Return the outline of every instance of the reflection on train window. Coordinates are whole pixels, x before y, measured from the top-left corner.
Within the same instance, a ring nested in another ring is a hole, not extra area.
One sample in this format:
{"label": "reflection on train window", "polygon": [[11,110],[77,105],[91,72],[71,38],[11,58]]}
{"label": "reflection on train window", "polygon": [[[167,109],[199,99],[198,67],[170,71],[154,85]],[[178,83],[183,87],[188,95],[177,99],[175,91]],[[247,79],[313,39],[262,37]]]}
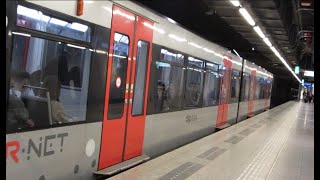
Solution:
{"label": "reflection on train window", "polygon": [[181,54],[177,53],[173,53],[165,49],[161,49],[160,59],[164,61],[172,62],[177,63],[183,65],[184,63],[184,56]]}
{"label": "reflection on train window", "polygon": [[241,98],[241,101],[244,102],[248,101],[249,96],[250,80],[250,75],[247,73],[243,73],[242,82]]}
{"label": "reflection on train window", "polygon": [[208,106],[217,105],[218,103],[218,95],[220,77],[217,71],[218,71],[218,65],[211,63],[207,62],[206,65],[206,69],[204,87],[204,92],[203,96],[204,106]]}
{"label": "reflection on train window", "polygon": [[186,107],[201,107],[202,105],[202,97],[203,81],[204,73],[202,69],[195,67],[202,67],[203,65],[203,61],[190,57],[188,57],[187,77],[186,84],[185,101]]}
{"label": "reflection on train window", "polygon": [[265,97],[265,89],[266,91],[265,80],[262,78],[261,77],[259,81],[260,85],[259,99],[264,99]]}
{"label": "reflection on train window", "polygon": [[123,111],[125,99],[126,84],[127,70],[128,63],[129,43],[129,37],[125,35],[117,33],[115,33],[114,36],[114,42],[113,53],[111,77],[109,97],[108,116],[108,120],[114,119],[121,118],[123,114]]}
{"label": "reflection on train window", "polygon": [[259,98],[260,89],[261,87],[260,82],[260,78],[258,77],[256,77],[255,92],[254,96],[254,100],[258,100]]}
{"label": "reflection on train window", "polygon": [[148,59],[147,60],[149,48],[149,42],[139,41],[138,44],[137,54],[136,65],[136,71],[134,87],[134,94],[132,111],[132,115],[140,115],[143,113],[144,103],[145,85],[147,69]]}
{"label": "reflection on train window", "polygon": [[[29,127],[43,127],[55,124],[84,121],[86,116],[87,94],[88,90],[91,52],[87,49],[83,47],[71,45],[39,38],[14,35],[13,40],[12,60],[11,65],[10,86],[7,125],[8,130],[12,131]],[[48,116],[51,112],[52,116]]]}
{"label": "reflection on train window", "polygon": [[52,17],[45,15],[40,11],[19,5],[17,7],[17,25],[19,26],[45,32],[50,33],[61,36],[68,37],[74,39],[90,42],[90,40],[91,28],[86,25],[76,22],[71,22],[71,23],[64,20]]}
{"label": "reflection on train window", "polygon": [[184,72],[183,67],[175,66],[168,63],[161,62],[157,61],[156,64],[156,70],[157,90],[155,104],[155,109],[156,113],[158,112],[162,112],[173,111],[182,109],[183,86]]}
{"label": "reflection on train window", "polygon": [[241,83],[240,78],[241,78],[240,75],[240,71],[236,70],[232,70],[231,85],[231,96],[230,103],[234,103],[238,102],[239,98],[240,86],[240,81]]}

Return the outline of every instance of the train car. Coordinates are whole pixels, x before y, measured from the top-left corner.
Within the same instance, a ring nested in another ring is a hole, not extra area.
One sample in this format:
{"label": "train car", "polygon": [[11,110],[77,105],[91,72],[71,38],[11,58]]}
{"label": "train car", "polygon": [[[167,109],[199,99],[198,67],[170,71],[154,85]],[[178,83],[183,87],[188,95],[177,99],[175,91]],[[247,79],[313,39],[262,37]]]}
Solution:
{"label": "train car", "polygon": [[6,179],[93,179],[98,175],[109,175],[143,162],[229,126],[268,109],[270,105],[270,95],[273,75],[260,67],[235,55],[225,48],[211,42],[183,28],[171,20],[133,2],[128,1],[7,1],[6,24],[7,100],[6,139]]}

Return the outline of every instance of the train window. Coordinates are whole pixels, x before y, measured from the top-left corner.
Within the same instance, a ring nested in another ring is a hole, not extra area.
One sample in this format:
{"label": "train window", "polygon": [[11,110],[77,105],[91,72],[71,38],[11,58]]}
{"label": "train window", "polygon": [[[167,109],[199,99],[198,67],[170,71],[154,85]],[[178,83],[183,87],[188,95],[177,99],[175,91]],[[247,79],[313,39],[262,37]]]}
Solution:
{"label": "train window", "polygon": [[258,100],[259,98],[260,88],[261,88],[259,79],[261,78],[257,77],[256,78],[256,82],[255,89],[254,100]]}
{"label": "train window", "polygon": [[192,57],[188,57],[188,61],[187,74],[186,83],[185,102],[185,106],[188,107],[201,107],[202,105],[202,94],[203,88],[204,72],[201,68],[203,67],[203,61]]}
{"label": "train window", "polygon": [[134,93],[133,104],[132,115],[140,115],[143,113],[144,103],[145,85],[147,69],[148,59],[147,60],[149,48],[149,42],[141,41],[139,41],[138,44],[137,54],[136,63],[136,71],[134,87]]}
{"label": "train window", "polygon": [[240,75],[240,71],[236,70],[232,70],[231,87],[231,96],[230,103],[235,103],[239,101],[240,84],[241,81],[239,80],[241,79]]}
{"label": "train window", "polygon": [[172,62],[177,63],[183,65],[184,63],[184,56],[181,54],[177,53],[173,53],[165,49],[161,49],[160,59],[164,61]]}
{"label": "train window", "polygon": [[249,101],[248,100],[249,95],[250,81],[250,75],[247,73],[243,73],[242,82],[241,100],[243,102]]}
{"label": "train window", "polygon": [[220,77],[217,71],[218,71],[218,65],[212,63],[206,62],[205,83],[204,81],[204,92],[203,96],[204,106],[208,106],[217,105],[218,102],[219,86],[220,88],[219,83]]}
{"label": "train window", "polygon": [[180,110],[182,109],[183,89],[184,81],[184,71],[183,67],[172,65],[171,64],[157,61],[156,64],[156,70],[157,90],[155,104],[155,111],[156,113],[160,112],[164,112]]}
{"label": "train window", "polygon": [[128,61],[129,45],[129,37],[125,35],[119,33],[115,33],[114,36],[113,57],[112,62],[112,67],[110,87],[109,98],[108,115],[108,119],[110,120],[120,118],[122,118],[125,99],[126,83]]}
{"label": "train window", "polygon": [[45,32],[74,39],[90,42],[91,28],[86,25],[82,24],[78,22],[67,22],[66,20],[53,17],[46,15],[43,14],[43,12],[33,9],[18,5],[17,8],[17,25],[23,27],[31,29]]}
{"label": "train window", "polygon": [[9,100],[7,116],[7,127],[8,131],[16,131],[22,129],[45,127],[55,124],[61,124],[75,122],[84,121],[86,116],[87,96],[89,80],[91,53],[88,49],[82,47],[34,37],[29,37],[16,34],[13,37],[13,44],[10,81]]}
{"label": "train window", "polygon": [[266,88],[265,84],[265,80],[262,78],[261,77],[259,83],[260,81],[260,88],[259,99],[264,99],[265,97],[265,90]]}

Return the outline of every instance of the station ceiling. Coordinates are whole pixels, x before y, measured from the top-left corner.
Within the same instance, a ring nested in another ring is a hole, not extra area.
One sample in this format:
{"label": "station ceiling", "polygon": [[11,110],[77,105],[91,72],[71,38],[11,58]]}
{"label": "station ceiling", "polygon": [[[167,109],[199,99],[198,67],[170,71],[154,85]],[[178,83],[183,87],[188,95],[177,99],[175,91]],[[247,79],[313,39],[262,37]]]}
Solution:
{"label": "station ceiling", "polygon": [[[144,6],[174,20],[180,25],[198,35],[213,42],[221,45],[231,50],[234,49],[244,58],[249,60],[263,67],[277,76],[284,78],[293,78],[293,76],[273,53],[270,49],[240,14],[238,8],[232,5],[229,0],[161,0],[143,1],[133,0]],[[292,68],[298,64],[302,69],[313,70],[313,31],[314,23],[313,10],[314,6],[313,0],[256,0],[252,1],[246,0],[242,0],[241,3],[247,10],[265,34]]]}

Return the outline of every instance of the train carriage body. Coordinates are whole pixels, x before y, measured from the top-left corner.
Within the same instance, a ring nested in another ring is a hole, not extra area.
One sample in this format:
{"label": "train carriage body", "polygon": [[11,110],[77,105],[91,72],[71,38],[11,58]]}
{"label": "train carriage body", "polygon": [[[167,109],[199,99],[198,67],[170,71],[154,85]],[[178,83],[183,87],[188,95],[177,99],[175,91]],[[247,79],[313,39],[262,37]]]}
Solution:
{"label": "train carriage body", "polygon": [[[83,15],[77,16],[78,1],[9,1],[7,5],[7,72],[11,73],[7,80],[7,94],[8,109],[12,108],[12,99],[23,103],[30,119],[34,122],[33,128],[25,124],[20,126],[12,125],[14,118],[7,119],[6,154],[7,163],[6,167],[7,179],[92,179],[96,172],[139,157],[155,157],[210,134],[220,129],[234,124],[269,108],[272,85],[272,74],[248,61],[243,60],[226,49],[200,37],[159,15],[130,1],[104,1],[84,2]],[[24,86],[33,94],[14,97],[12,85],[16,82],[11,72],[26,72],[30,73],[29,84]]]}

